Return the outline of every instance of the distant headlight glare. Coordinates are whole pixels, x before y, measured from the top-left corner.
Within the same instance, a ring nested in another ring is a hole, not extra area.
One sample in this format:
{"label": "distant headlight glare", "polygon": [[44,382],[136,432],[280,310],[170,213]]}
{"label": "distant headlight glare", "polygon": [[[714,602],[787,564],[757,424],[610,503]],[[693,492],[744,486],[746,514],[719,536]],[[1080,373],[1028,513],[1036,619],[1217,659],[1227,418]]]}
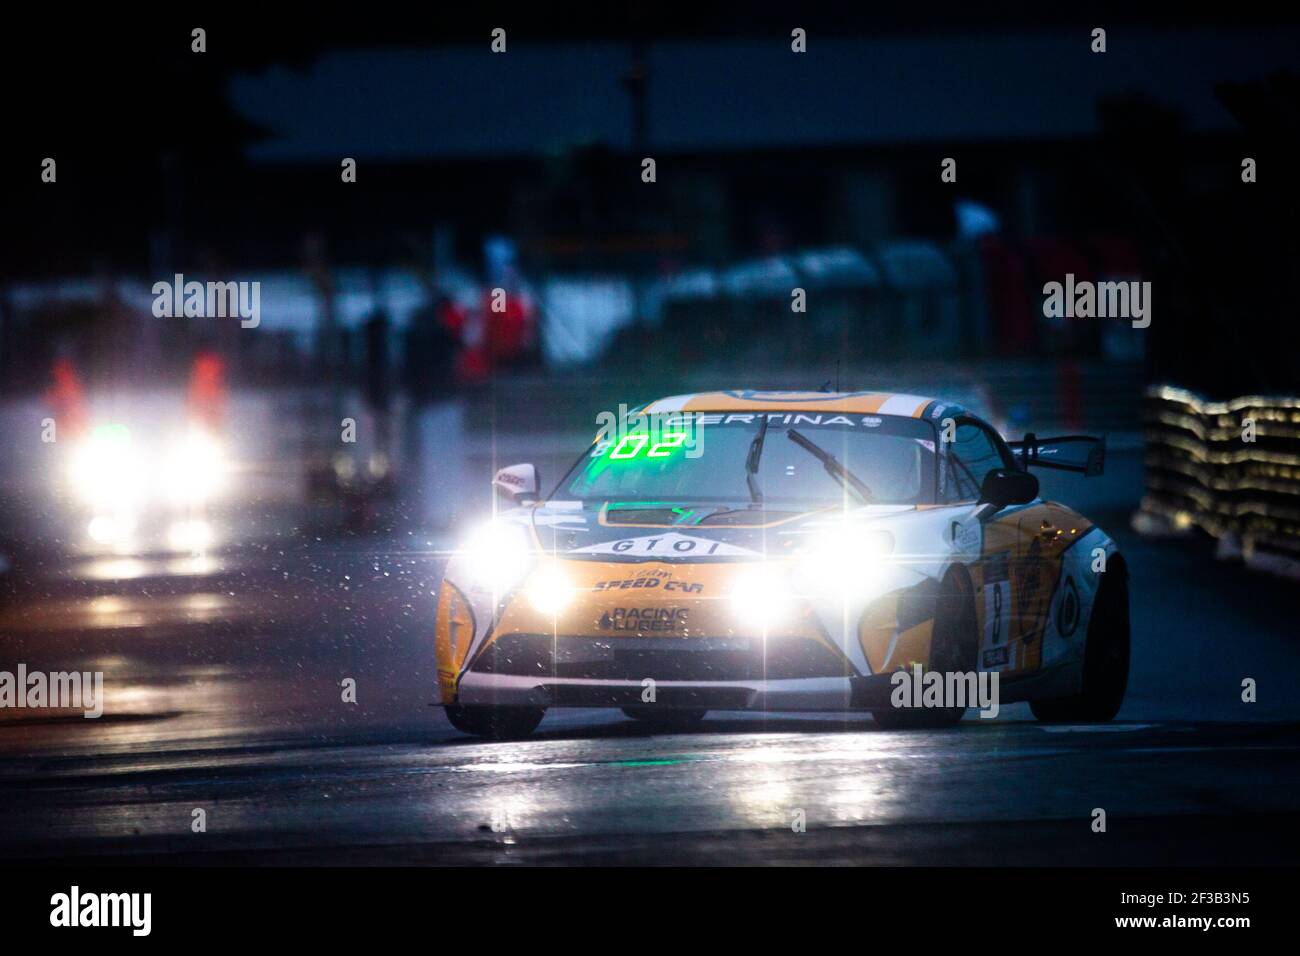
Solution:
{"label": "distant headlight glare", "polygon": [[148,473],[141,455],[133,443],[131,433],[124,425],[97,426],[74,450],[71,457],[69,477],[73,491],[82,501],[98,510],[131,510],[138,504],[147,486]]}
{"label": "distant headlight glare", "polygon": [[210,500],[222,490],[226,479],[227,459],[221,446],[212,436],[200,431],[192,431],[174,443],[163,460],[160,481],[160,493],[173,504],[198,505]]}

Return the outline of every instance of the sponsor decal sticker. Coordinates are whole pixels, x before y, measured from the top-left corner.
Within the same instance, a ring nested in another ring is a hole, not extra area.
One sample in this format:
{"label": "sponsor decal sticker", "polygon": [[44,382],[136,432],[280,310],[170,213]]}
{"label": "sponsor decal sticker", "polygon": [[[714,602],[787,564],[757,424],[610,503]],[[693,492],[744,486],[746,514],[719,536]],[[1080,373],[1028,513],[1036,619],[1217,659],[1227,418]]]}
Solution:
{"label": "sponsor decal sticker", "polygon": [[720,541],[673,532],[638,537],[615,539],[575,549],[570,554],[596,554],[632,557],[642,556],[670,558],[752,555],[756,552]]}
{"label": "sponsor decal sticker", "polygon": [[670,571],[659,569],[652,569],[635,575],[618,579],[598,581],[593,584],[592,590],[598,592],[634,589],[661,589],[666,592],[674,592],[688,594],[702,593],[705,586],[701,583],[674,580]]}
{"label": "sponsor decal sticker", "polygon": [[984,651],[982,655],[982,668],[989,669],[1006,666],[1009,662],[1009,653],[1008,646],[1005,645]]}
{"label": "sponsor decal sticker", "polygon": [[1076,585],[1071,578],[1067,577],[1057,613],[1057,632],[1064,637],[1072,636],[1077,627],[1080,616],[1080,603]]}
{"label": "sponsor decal sticker", "polygon": [[601,617],[598,625],[602,630],[643,632],[670,632],[683,630],[687,627],[688,609],[667,607],[618,607],[605,612]]}

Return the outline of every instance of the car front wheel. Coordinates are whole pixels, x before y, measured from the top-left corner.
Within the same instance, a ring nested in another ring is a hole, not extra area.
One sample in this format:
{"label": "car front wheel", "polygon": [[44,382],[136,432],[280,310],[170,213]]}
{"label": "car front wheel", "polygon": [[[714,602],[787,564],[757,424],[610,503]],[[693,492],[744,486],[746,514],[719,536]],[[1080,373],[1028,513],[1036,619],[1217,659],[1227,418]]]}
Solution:
{"label": "car front wheel", "polygon": [[[932,651],[928,669],[942,674],[974,672],[976,668],[978,641],[978,631],[971,585],[964,573],[954,572],[944,581],[937,601],[932,633]],[[871,712],[875,722],[884,729],[929,729],[955,726],[962,720],[967,707],[950,706],[935,708],[882,708]]]}
{"label": "car front wheel", "polygon": [[1106,573],[1096,596],[1085,647],[1082,691],[1077,696],[1030,701],[1030,707],[1035,717],[1042,722],[1105,722],[1114,718],[1121,707],[1126,691],[1129,670],[1130,650],[1129,600],[1126,575],[1121,567]]}

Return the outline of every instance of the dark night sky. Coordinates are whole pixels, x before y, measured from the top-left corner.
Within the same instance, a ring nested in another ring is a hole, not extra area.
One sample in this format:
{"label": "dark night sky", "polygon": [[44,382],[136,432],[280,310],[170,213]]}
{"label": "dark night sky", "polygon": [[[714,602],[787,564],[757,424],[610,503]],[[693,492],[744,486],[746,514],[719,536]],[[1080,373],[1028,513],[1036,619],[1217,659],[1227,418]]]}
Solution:
{"label": "dark night sky", "polygon": [[[788,34],[710,42],[679,40],[648,46],[650,149],[696,151],[755,147],[1081,138],[1096,132],[1096,102],[1103,95],[1138,92],[1181,113],[1192,133],[1231,129],[1233,121],[1214,96],[1218,82],[1254,80],[1298,62],[1294,36],[1259,30],[1163,32],[1120,26],[1108,31],[1108,53],[1091,54],[1087,28],[1003,35],[848,37],[810,33],[808,54],[790,53]],[[489,53],[486,35],[479,46],[459,45],[437,49],[328,51],[300,70],[277,66],[236,74],[228,85],[232,104],[239,113],[271,132],[249,150],[254,160],[313,162],[341,156],[398,161],[452,156],[535,155],[576,142],[594,141],[620,149],[630,145],[631,119],[622,79],[629,62],[628,46],[614,43],[559,44],[512,37],[506,55]]]}
{"label": "dark night sky", "polygon": [[[1293,351],[1254,349],[1251,339],[1274,334],[1279,290],[1295,285],[1297,73],[1300,57],[1296,23],[1244,20],[1268,11],[1176,12],[1185,21],[1158,23],[1142,12],[1060,9],[1041,4],[1019,13],[926,5],[889,10],[860,5],[851,24],[789,6],[689,11],[654,5],[602,10],[536,5],[510,10],[319,7],[235,21],[185,9],[132,17],[109,9],[71,18],[59,8],[21,11],[0,35],[0,100],[9,136],[0,157],[0,277],[83,275],[98,269],[140,270],[153,261],[162,235],[186,262],[225,256],[244,265],[296,262],[307,233],[326,234],[342,261],[391,261],[409,253],[406,232],[453,221],[472,254],[478,234],[532,217],[540,234],[570,234],[585,213],[616,235],[686,228],[677,210],[657,207],[623,170],[632,137],[632,103],[624,84],[634,40],[644,42],[649,67],[647,152],[680,153],[713,172],[708,189],[731,196],[735,248],[756,248],[772,208],[815,242],[834,229],[832,194],[818,191],[830,168],[893,167],[901,232],[940,235],[947,229],[925,204],[938,194],[932,150],[950,145],[963,157],[962,193],[1010,209],[1019,195],[1009,183],[1021,167],[1039,172],[1047,228],[1066,234],[1091,230],[1132,237],[1158,253],[1164,289],[1181,290],[1205,340],[1230,332],[1242,342],[1228,350],[1246,365],[1268,359],[1294,377]],[[342,155],[367,163],[355,189],[340,193],[337,170]],[[1261,181],[1245,191],[1239,181],[1240,156],[1260,156]],[[197,24],[209,28],[209,52],[191,54],[188,31]],[[488,33],[498,23],[509,30],[508,54],[491,54]],[[59,157],[58,189],[39,182],[44,156]],[[810,52],[790,53],[789,31],[806,25]],[[1108,29],[1108,53],[1090,53],[1090,29]],[[1192,330],[1167,327],[1172,352]],[[808,226],[789,213],[796,206],[816,212]]]}

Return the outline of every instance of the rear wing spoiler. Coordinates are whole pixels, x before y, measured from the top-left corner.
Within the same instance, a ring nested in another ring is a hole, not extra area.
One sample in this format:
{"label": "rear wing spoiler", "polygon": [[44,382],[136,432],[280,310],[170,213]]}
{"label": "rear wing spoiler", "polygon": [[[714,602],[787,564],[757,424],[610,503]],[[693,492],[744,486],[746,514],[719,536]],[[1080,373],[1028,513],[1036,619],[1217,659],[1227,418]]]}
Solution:
{"label": "rear wing spoiler", "polygon": [[1085,436],[1066,436],[1047,438],[1039,438],[1032,433],[1027,433],[1023,441],[1007,443],[1023,468],[1046,468],[1081,473],[1087,477],[1101,476],[1104,471],[1106,447],[1105,438]]}

